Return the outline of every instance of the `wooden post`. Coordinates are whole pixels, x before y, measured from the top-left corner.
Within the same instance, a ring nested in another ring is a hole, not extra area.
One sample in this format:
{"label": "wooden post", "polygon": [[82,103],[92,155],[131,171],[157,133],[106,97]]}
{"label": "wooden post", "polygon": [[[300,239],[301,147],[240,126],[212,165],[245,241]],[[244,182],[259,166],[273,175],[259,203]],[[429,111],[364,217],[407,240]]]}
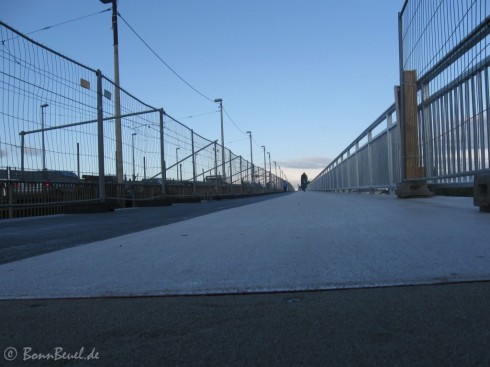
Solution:
{"label": "wooden post", "polygon": [[418,143],[418,121],[417,88],[416,71],[404,71],[404,77],[405,85],[403,86],[404,90],[404,127],[404,146],[405,150],[402,158],[405,160],[405,171],[404,178],[408,180],[422,178],[424,177],[424,168],[420,166],[420,157]]}
{"label": "wooden post", "polygon": [[[401,141],[401,152],[402,182],[397,185],[397,195],[404,198],[413,197],[422,197],[434,195],[428,189],[425,177],[424,167],[420,166],[421,160],[419,148],[418,119],[417,86],[416,71],[413,70],[409,71],[403,71],[403,78],[404,84],[401,88],[399,97],[397,101],[397,112],[401,111],[402,118],[399,125]],[[398,107],[400,103],[404,108]]]}

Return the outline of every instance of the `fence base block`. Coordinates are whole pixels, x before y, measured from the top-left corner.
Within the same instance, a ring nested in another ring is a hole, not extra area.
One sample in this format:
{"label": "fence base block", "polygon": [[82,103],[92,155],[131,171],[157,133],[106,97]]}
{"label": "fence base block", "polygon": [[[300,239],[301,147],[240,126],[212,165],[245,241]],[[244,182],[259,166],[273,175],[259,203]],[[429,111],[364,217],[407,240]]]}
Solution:
{"label": "fence base block", "polygon": [[396,194],[398,198],[404,198],[425,197],[431,197],[435,194],[429,190],[428,186],[426,181],[403,181],[397,185]]}
{"label": "fence base block", "polygon": [[490,212],[490,194],[489,190],[490,184],[490,172],[485,174],[479,174],[475,175],[474,179],[473,200],[474,205],[479,207],[481,212]]}
{"label": "fence base block", "polygon": [[95,202],[91,203],[82,203],[66,204],[64,207],[64,214],[75,214],[94,213],[111,212],[115,210],[116,206],[114,203],[108,202],[101,203],[99,202]]}

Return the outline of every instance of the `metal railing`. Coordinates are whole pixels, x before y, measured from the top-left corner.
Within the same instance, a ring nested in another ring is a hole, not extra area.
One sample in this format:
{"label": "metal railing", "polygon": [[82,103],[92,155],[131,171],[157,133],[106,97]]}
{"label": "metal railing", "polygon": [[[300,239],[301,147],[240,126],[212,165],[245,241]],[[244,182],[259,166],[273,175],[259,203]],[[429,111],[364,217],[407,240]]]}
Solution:
{"label": "metal railing", "polygon": [[308,190],[337,191],[362,191],[373,190],[381,188],[391,190],[395,188],[401,177],[401,172],[399,163],[400,145],[400,138],[395,112],[395,105],[392,105],[362,133],[313,180],[308,186]]}
{"label": "metal railing", "polygon": [[[399,15],[400,85],[404,87],[404,71],[415,70],[417,77],[417,123],[418,131],[414,138],[418,151],[417,159],[421,174],[418,178],[434,185],[447,184],[463,186],[472,184],[475,173],[490,172],[490,128],[488,114],[490,103],[489,69],[490,65],[490,3],[486,0],[460,1],[442,0],[438,1],[406,0]],[[400,89],[399,105],[393,105],[385,112],[312,181],[309,190],[356,190],[386,188],[391,189],[407,178],[404,169],[405,160],[409,158],[405,153],[402,124],[403,120],[395,122],[392,116],[398,107],[398,116],[404,116],[403,88]],[[377,128],[382,130],[375,133]]]}

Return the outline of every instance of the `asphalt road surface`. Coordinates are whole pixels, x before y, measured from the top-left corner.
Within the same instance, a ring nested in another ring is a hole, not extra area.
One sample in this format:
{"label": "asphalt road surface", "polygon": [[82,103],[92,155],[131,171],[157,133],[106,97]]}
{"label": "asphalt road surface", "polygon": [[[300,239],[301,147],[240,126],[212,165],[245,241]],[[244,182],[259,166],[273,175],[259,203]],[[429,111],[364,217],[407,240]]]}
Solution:
{"label": "asphalt road surface", "polygon": [[[446,283],[406,286],[352,288],[307,292],[279,292],[243,294],[148,297],[112,297],[0,300],[0,366],[243,366],[490,366],[490,281],[456,281],[454,277],[443,277]],[[365,243],[372,243],[379,256],[388,256],[387,249],[397,248],[396,259],[414,264],[412,271],[416,275],[425,257],[409,257],[406,251],[439,251],[434,260],[441,268],[468,265],[469,270],[488,263],[486,242],[479,239],[486,233],[488,215],[480,213],[464,201],[440,199],[425,201],[390,202],[397,199],[347,196],[343,199],[332,195],[323,209],[331,220],[327,225],[346,229],[339,235],[344,243],[334,248],[345,249],[345,240],[352,236],[364,235]],[[263,197],[156,208],[127,209],[105,214],[90,214],[0,221],[0,252],[6,281],[9,269],[30,261],[10,263],[15,260],[164,225],[229,208],[275,197]],[[410,216],[417,222],[428,221],[424,228],[407,225],[405,231],[393,233],[381,225],[377,236],[364,230],[366,222],[395,223]],[[348,201],[360,217],[350,223],[341,220],[341,211],[349,211]],[[27,268],[13,278],[14,289],[27,278]],[[302,201],[317,202],[316,196],[298,192]],[[373,266],[374,262],[360,255],[358,263]],[[44,278],[48,275],[36,270],[32,280]],[[290,196],[282,200],[292,203],[297,210],[296,197]],[[346,273],[358,271],[360,267],[341,267]],[[331,206],[331,200],[344,200],[344,206]],[[39,359],[64,354],[59,361]],[[424,235],[413,241],[406,240],[414,236],[417,231]],[[465,236],[470,240],[460,244],[456,236]],[[379,201],[383,206],[376,212],[373,205]],[[316,218],[310,204],[305,211]],[[324,261],[335,261],[330,251]],[[404,233],[405,241],[400,248],[400,233]],[[387,237],[386,246],[380,246],[380,239]],[[311,237],[314,228],[303,227]],[[386,212],[386,205],[393,206],[394,212]],[[224,213],[211,214],[213,218],[228,215]],[[67,251],[84,250],[88,245]],[[207,216],[193,220],[206,222]],[[290,256],[299,261],[298,252]],[[287,230],[297,231],[292,223]],[[386,265],[379,268],[381,272],[390,267]],[[361,242],[351,241],[354,248]],[[242,211],[255,211],[250,206]],[[273,274],[277,269],[266,268]],[[439,243],[428,243],[437,238]]]}
{"label": "asphalt road surface", "polygon": [[226,200],[211,201],[200,203],[175,204],[171,206],[120,209],[113,212],[88,214],[55,215],[51,216],[0,220],[0,265],[38,255],[131,233],[165,225],[223,210],[259,202],[289,194],[287,193],[267,195]]}
{"label": "asphalt road surface", "polygon": [[[0,301],[0,366],[6,366],[245,366],[402,366],[453,367],[490,366],[490,282],[460,284],[340,290],[313,292],[211,296]],[[31,348],[26,356],[54,354],[56,348],[62,348],[63,352],[74,354],[85,348],[81,357],[87,357],[94,350],[99,359],[89,360],[34,361],[24,359],[24,348]],[[14,356],[12,347],[18,352],[16,358],[10,362],[4,360],[3,353],[10,358]]]}

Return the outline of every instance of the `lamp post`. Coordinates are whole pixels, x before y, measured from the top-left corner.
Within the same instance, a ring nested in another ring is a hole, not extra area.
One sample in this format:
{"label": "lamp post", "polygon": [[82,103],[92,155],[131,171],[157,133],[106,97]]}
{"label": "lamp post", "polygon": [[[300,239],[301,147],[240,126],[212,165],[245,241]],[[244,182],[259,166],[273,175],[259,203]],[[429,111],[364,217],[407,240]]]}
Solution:
{"label": "lamp post", "polygon": [[252,185],[253,187],[254,179],[254,170],[253,161],[252,144],[252,132],[250,131],[245,132],[248,134],[249,134],[250,142],[250,148],[251,166],[251,179]]}
{"label": "lamp post", "polygon": [[42,169],[44,173],[46,170],[46,165],[45,146],[45,140],[44,127],[45,129],[44,109],[49,106],[47,103],[45,103],[40,106],[41,108],[41,119],[42,139]]}
{"label": "lamp post", "polygon": [[123,166],[122,143],[122,138],[121,121],[120,117],[121,113],[120,102],[120,95],[119,64],[118,46],[117,7],[117,0],[99,0],[104,4],[112,4],[112,24],[114,45],[113,43],[114,51],[114,73],[115,95],[114,99],[115,107],[115,128],[116,150],[116,175],[118,184],[123,182]]}
{"label": "lamp post", "polygon": [[133,173],[132,172],[133,179],[133,183],[135,180],[135,158],[134,141],[134,137],[138,134],[136,133],[132,133],[132,163]]}
{"label": "lamp post", "polygon": [[266,150],[264,145],[260,147],[264,148],[263,149],[264,157],[264,190],[265,190],[267,185],[266,180],[266,175],[267,171],[266,166]]}
{"label": "lamp post", "polygon": [[177,174],[176,178],[177,176],[177,182],[179,179],[179,164],[178,166],[179,161],[178,156],[178,152],[180,148],[181,147],[177,147],[176,150],[176,162]]}
{"label": "lamp post", "polygon": [[225,150],[224,143],[224,136],[223,117],[223,110],[222,99],[218,98],[214,100],[214,102],[219,103],[221,120],[221,136],[222,156],[222,174],[223,180],[224,182],[226,178],[225,167],[225,157],[224,148]]}

